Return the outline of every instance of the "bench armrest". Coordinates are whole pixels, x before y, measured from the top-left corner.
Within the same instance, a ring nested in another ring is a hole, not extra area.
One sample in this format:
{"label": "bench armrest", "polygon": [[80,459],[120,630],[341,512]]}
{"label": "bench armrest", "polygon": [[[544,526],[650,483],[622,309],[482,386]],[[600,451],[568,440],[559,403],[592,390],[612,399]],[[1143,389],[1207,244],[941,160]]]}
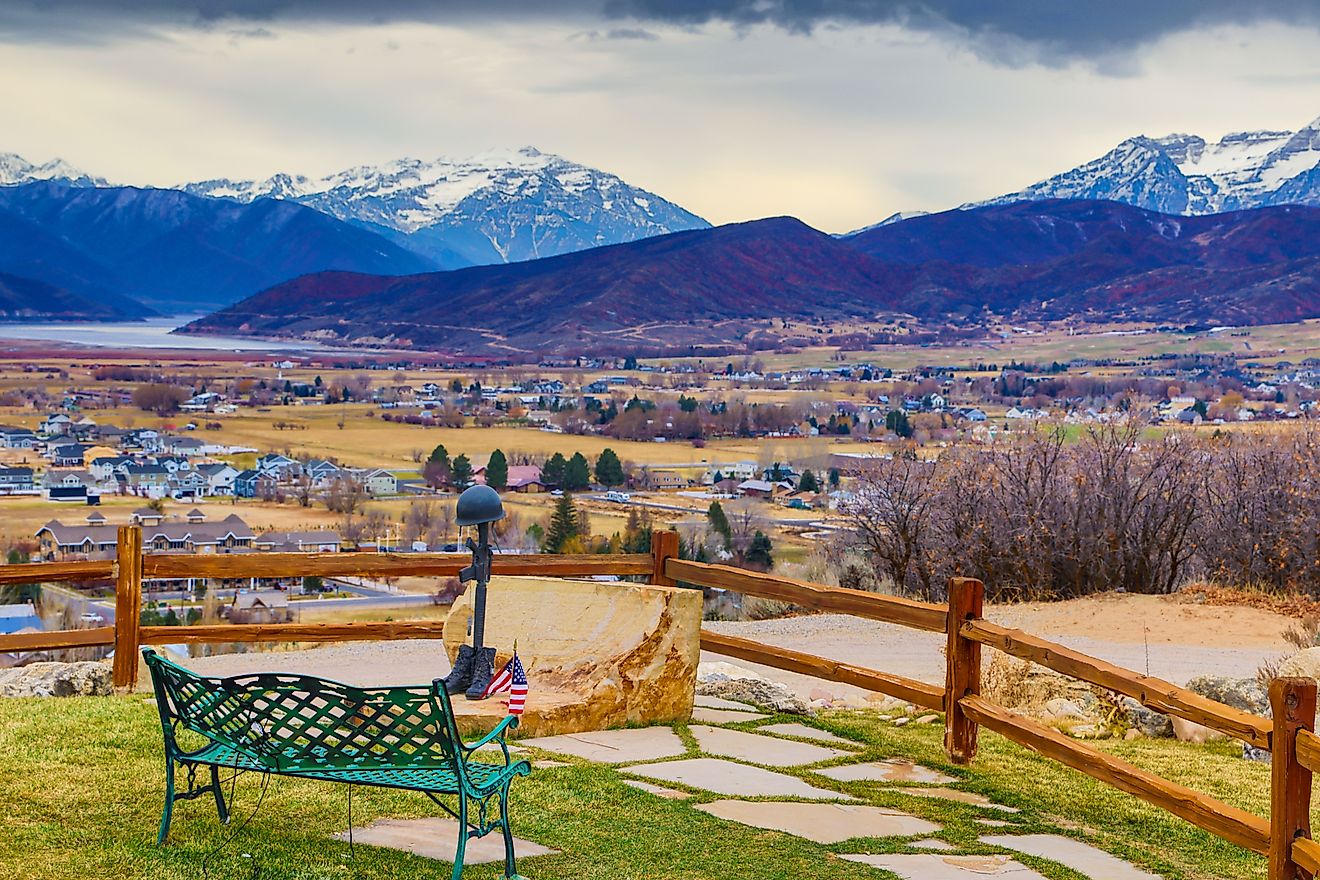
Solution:
{"label": "bench armrest", "polygon": [[514,729],[518,726],[519,720],[518,716],[508,715],[492,730],[472,744],[459,743],[465,753],[470,753],[493,741],[499,740],[502,747],[504,733],[509,730]]}

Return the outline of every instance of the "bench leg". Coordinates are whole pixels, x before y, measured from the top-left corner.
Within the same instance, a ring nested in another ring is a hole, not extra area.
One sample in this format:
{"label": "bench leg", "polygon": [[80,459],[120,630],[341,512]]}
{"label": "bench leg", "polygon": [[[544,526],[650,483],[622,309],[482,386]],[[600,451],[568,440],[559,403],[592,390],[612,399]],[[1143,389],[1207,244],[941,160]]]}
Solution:
{"label": "bench leg", "polygon": [[505,846],[505,880],[520,880],[516,867],[514,843],[509,817],[508,804],[509,790],[507,786],[500,792],[500,800],[501,822]]}
{"label": "bench leg", "polygon": [[225,801],[222,788],[219,777],[218,767],[212,764],[210,768],[211,778],[211,786],[214,796],[217,808],[219,818],[222,824],[228,824],[230,817],[229,811]]}
{"label": "bench leg", "polygon": [[457,844],[453,870],[450,880],[461,880],[466,843],[468,835],[468,818],[467,799],[460,791],[459,798],[459,810]]}
{"label": "bench leg", "polygon": [[163,811],[158,834],[158,845],[164,845],[167,839],[171,821],[172,809],[174,798],[174,782],[175,770],[173,758],[167,756],[166,781],[166,787]]}

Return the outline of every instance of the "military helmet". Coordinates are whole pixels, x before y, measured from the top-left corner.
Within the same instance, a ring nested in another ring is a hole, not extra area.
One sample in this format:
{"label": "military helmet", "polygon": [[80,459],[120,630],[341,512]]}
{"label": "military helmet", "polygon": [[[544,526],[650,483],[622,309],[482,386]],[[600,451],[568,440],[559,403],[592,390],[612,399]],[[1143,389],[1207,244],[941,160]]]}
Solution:
{"label": "military helmet", "polygon": [[493,488],[477,483],[461,493],[456,505],[456,521],[460,527],[492,522],[502,519],[505,515],[499,495]]}

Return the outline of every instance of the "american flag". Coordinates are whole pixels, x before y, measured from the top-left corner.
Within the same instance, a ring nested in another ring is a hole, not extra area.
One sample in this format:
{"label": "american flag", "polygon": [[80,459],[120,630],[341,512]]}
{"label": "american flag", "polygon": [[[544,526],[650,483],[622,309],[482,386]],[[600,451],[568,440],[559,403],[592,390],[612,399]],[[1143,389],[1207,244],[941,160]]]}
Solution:
{"label": "american flag", "polygon": [[513,657],[493,678],[483,697],[487,697],[507,690],[511,696],[507,702],[509,715],[521,715],[524,709],[529,687],[524,668],[515,650]]}

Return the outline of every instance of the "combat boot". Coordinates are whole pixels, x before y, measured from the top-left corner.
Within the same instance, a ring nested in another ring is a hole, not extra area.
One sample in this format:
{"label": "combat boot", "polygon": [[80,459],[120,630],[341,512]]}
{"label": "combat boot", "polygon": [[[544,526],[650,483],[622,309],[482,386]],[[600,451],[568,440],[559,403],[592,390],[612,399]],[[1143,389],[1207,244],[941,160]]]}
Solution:
{"label": "combat boot", "polygon": [[492,647],[484,647],[475,652],[472,664],[470,684],[466,692],[466,698],[470,700],[479,700],[484,698],[495,672],[496,649]]}
{"label": "combat boot", "polygon": [[465,644],[459,647],[459,650],[450,673],[444,680],[445,689],[451,696],[465,692],[472,683],[475,652],[472,646]]}

